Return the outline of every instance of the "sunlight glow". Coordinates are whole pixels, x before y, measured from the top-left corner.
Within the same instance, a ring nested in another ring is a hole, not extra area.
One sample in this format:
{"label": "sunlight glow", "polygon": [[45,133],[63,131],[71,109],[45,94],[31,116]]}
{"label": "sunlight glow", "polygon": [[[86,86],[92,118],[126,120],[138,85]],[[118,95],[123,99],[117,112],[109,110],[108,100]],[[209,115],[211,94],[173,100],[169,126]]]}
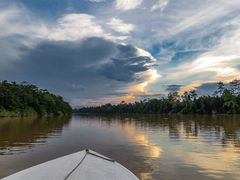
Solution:
{"label": "sunlight glow", "polygon": [[146,147],[147,151],[149,157],[155,158],[159,158],[161,154],[161,148],[151,143],[146,135],[142,132],[137,131],[134,125],[130,123],[125,123],[123,128],[127,133],[129,137],[135,141],[136,141],[136,143]]}
{"label": "sunlight glow", "polygon": [[213,74],[209,79],[197,80],[181,88],[180,93],[194,89],[195,89],[204,83],[213,83],[219,81],[221,81],[225,83],[232,81],[234,79],[238,79],[240,78],[240,74],[239,70],[235,68],[230,66],[230,64],[235,64],[240,58],[240,56],[236,55],[226,56],[209,56],[205,56],[197,59],[187,66],[187,64],[186,64],[180,68],[182,70],[176,73],[175,74],[174,76],[176,79],[180,72],[182,73],[183,69],[185,74],[182,76],[188,76],[193,75],[197,73],[213,73]]}
{"label": "sunlight glow", "polygon": [[151,69],[147,70],[147,71],[143,73],[139,73],[138,76],[139,78],[146,79],[145,81],[138,84],[133,84],[135,85],[130,86],[129,91],[131,93],[141,93],[145,92],[145,88],[151,83],[155,82],[157,80],[162,76],[158,74],[157,70],[153,69]]}
{"label": "sunlight glow", "polygon": [[122,101],[127,102],[131,102],[135,100],[135,96],[131,95],[125,95],[127,96],[122,96],[121,99]]}

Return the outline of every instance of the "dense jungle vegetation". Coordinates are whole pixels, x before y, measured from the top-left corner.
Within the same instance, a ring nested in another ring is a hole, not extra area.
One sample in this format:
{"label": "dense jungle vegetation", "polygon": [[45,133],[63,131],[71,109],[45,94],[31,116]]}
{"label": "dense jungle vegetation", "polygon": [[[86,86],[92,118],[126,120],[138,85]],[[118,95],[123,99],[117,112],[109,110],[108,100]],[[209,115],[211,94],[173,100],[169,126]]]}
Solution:
{"label": "dense jungle vegetation", "polygon": [[235,114],[240,113],[240,81],[235,80],[226,85],[222,82],[217,83],[218,87],[212,96],[198,96],[195,90],[192,90],[188,92],[184,92],[181,96],[178,92],[169,93],[167,97],[158,99],[154,99],[144,100],[139,102],[129,103],[122,102],[118,105],[106,104],[101,106],[95,107],[86,107],[74,110],[75,113],[136,113],[149,114],[153,113],[160,114],[176,113],[191,114]]}
{"label": "dense jungle vegetation", "polygon": [[71,108],[68,103],[64,101],[62,97],[50,93],[46,90],[39,89],[37,86],[24,82],[20,84],[14,82],[0,81],[0,116],[24,116],[41,115],[39,116],[48,115],[67,115],[71,113]]}

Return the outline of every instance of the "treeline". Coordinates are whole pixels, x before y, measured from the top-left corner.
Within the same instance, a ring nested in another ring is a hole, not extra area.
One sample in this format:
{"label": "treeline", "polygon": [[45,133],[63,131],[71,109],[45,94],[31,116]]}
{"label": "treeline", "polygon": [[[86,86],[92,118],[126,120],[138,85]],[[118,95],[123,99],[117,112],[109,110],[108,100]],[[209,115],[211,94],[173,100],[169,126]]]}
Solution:
{"label": "treeline", "polygon": [[99,114],[112,113],[129,113],[152,114],[165,114],[172,113],[195,114],[235,114],[240,113],[240,81],[235,80],[226,85],[222,82],[217,83],[218,87],[212,96],[198,96],[195,90],[192,90],[188,92],[184,92],[181,96],[178,92],[169,93],[167,97],[159,99],[154,99],[139,101],[141,102],[127,103],[123,102],[117,105],[107,104],[101,106],[95,107],[86,107],[74,110],[75,113],[95,113]]}
{"label": "treeline", "polygon": [[20,116],[41,115],[39,116],[48,115],[66,115],[71,113],[71,108],[69,104],[64,101],[62,97],[50,93],[46,90],[39,89],[37,86],[24,82],[20,84],[14,82],[0,81],[0,116]]}

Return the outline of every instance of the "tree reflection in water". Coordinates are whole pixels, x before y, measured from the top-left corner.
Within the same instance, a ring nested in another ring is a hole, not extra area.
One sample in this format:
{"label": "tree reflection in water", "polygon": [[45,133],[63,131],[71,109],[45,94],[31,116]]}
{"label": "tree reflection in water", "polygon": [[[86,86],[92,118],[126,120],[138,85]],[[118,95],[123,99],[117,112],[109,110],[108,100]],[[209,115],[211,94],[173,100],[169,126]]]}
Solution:
{"label": "tree reflection in water", "polygon": [[46,117],[44,118],[20,118],[22,119],[16,118],[2,118],[0,121],[0,155],[8,155],[10,154],[24,152],[22,151],[32,147],[36,144],[45,143],[47,139],[47,138],[60,135],[63,127],[69,123],[70,119],[69,117]]}
{"label": "tree reflection in water", "polygon": [[[113,116],[109,115],[105,116],[81,115],[70,118],[20,119],[0,119],[0,177],[5,176],[17,171],[37,164],[43,162],[87,148],[89,148],[106,155],[116,160],[128,168],[143,179],[211,179],[215,178],[228,179],[237,179],[240,175],[240,116],[224,115],[213,116],[183,115],[131,115]],[[36,146],[39,144],[44,146]]]}

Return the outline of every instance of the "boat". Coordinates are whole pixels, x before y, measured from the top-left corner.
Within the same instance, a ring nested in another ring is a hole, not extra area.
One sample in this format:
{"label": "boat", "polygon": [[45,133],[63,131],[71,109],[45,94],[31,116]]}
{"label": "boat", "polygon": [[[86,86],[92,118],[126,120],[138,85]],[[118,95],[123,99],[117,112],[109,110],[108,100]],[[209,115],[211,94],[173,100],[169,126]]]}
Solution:
{"label": "boat", "polygon": [[135,176],[132,172],[114,160],[100,154],[91,150],[86,149],[82,151],[65,156],[43,163],[29,168],[16,173],[6,177],[2,180],[139,180],[139,178]]}

